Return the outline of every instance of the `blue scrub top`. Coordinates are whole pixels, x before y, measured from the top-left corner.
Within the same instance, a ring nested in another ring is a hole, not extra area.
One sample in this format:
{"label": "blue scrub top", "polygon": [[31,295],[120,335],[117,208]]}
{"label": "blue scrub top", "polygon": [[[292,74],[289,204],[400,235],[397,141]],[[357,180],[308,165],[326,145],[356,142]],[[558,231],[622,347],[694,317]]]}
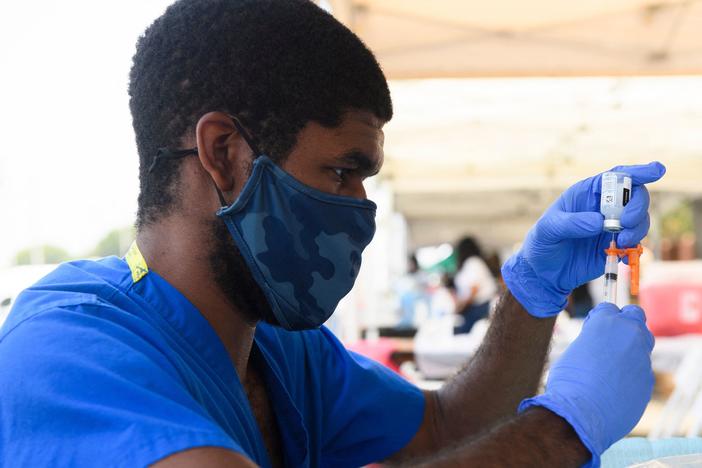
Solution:
{"label": "blue scrub top", "polygon": [[[145,466],[176,452],[199,446],[218,446],[242,453],[261,466],[270,466],[264,443],[241,383],[223,345],[209,323],[183,295],[152,270],[134,276],[125,260],[112,257],[96,261],[80,261],[65,264],[21,294],[0,332],[0,464],[10,466]],[[281,433],[286,466],[360,466],[388,457],[406,445],[418,429],[423,417],[424,399],[420,390],[383,366],[346,350],[327,328],[292,333],[263,323],[256,330],[253,356],[261,361],[265,381]]]}

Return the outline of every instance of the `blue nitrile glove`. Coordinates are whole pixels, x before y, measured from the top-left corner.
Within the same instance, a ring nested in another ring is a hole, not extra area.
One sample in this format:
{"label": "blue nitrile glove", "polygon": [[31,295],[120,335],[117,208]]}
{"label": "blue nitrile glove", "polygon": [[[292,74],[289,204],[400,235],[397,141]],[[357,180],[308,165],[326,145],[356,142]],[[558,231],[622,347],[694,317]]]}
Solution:
{"label": "blue nitrile glove", "polygon": [[[502,268],[503,279],[511,293],[530,314],[537,317],[548,317],[558,314],[565,307],[568,295],[578,286],[603,275],[606,256],[604,251],[609,245],[611,234],[603,231],[604,217],[600,214],[601,174],[576,183],[561,195],[542,216],[528,233],[520,251],[511,257]],[[621,216],[621,223],[624,229],[618,234],[618,247],[632,247],[639,243],[647,233],[650,224],[648,214],[649,196],[644,184],[656,181],[664,175],[665,167],[657,161],[646,165],[616,167],[611,171],[623,171],[632,176],[632,195]]]}
{"label": "blue nitrile glove", "polygon": [[629,433],[640,419],[651,396],[654,382],[650,356],[654,343],[653,337],[646,326],[644,312],[640,307],[631,305],[624,307],[621,312],[614,304],[602,303],[590,312],[577,339],[573,342],[558,361],[551,367],[544,394],[523,401],[519,407],[519,413],[533,406],[541,406],[559,415],[569,422],[584,444],[592,452],[592,458],[588,466],[597,467],[602,453],[615,442]]}

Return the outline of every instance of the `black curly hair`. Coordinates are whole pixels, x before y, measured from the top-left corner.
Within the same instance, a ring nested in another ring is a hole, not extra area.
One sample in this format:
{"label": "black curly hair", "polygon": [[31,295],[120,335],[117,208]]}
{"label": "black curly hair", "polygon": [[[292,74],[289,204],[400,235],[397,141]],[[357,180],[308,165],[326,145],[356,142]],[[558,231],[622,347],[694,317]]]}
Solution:
{"label": "black curly hair", "polygon": [[130,105],[140,161],[140,193],[138,201],[137,226],[141,227],[154,222],[178,205],[179,159],[157,164],[152,172],[148,171],[160,147],[178,148],[203,114],[216,110],[237,115],[260,149],[274,160],[283,160],[295,145],[297,133],[311,120],[331,128],[339,125],[344,112],[350,109],[369,111],[386,123],[392,116],[392,105],[386,80],[374,56],[351,31],[309,0],[179,0],[173,4],[149,27],[138,41],[129,82]]}

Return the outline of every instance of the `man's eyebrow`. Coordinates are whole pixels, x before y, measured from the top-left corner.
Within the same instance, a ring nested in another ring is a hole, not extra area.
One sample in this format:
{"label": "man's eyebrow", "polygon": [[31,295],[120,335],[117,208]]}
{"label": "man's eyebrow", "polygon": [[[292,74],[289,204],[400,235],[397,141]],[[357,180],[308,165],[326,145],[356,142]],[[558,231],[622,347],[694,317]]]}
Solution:
{"label": "man's eyebrow", "polygon": [[381,165],[380,161],[359,150],[352,150],[336,157],[337,160],[344,163],[352,166],[356,170],[366,177],[371,177],[375,175],[380,171]]}

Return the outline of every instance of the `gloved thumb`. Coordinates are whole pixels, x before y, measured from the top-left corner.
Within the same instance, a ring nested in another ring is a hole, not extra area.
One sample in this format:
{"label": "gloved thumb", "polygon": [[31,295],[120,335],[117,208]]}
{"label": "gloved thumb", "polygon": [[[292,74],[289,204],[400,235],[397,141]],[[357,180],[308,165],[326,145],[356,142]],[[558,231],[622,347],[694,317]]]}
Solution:
{"label": "gloved thumb", "polygon": [[645,313],[641,307],[634,305],[625,305],[621,311],[622,315],[641,322],[646,324],[646,317]]}
{"label": "gloved thumb", "polygon": [[543,216],[536,225],[539,238],[545,241],[556,242],[568,239],[586,238],[598,235],[602,232],[604,219],[603,215],[597,212],[567,212],[556,210]]}
{"label": "gloved thumb", "polygon": [[627,305],[622,308],[621,316],[626,317],[635,320],[641,324],[641,328],[645,335],[649,348],[649,352],[654,348],[655,340],[652,334],[645,324],[646,322],[646,317],[644,311],[639,307],[635,305]]}

